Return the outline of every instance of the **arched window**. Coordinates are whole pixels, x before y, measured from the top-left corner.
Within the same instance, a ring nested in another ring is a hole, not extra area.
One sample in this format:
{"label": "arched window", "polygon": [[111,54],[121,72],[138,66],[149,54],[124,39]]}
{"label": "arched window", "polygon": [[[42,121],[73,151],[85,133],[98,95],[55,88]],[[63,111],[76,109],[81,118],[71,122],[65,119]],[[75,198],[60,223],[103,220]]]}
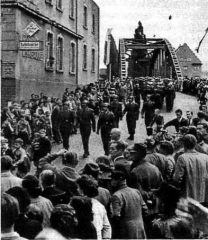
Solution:
{"label": "arched window", "polygon": [[74,18],[74,0],[69,0],[70,7],[69,8],[69,14],[71,18]]}
{"label": "arched window", "polygon": [[57,41],[57,70],[62,71],[63,71],[63,38],[62,36],[58,36]]}
{"label": "arched window", "polygon": [[92,49],[92,62],[91,71],[94,72],[95,72],[95,49]]}
{"label": "arched window", "polygon": [[71,45],[71,49],[70,60],[71,64],[70,69],[70,73],[75,73],[76,71],[76,46],[74,42],[72,42]]}
{"label": "arched window", "polygon": [[84,6],[84,10],[83,21],[83,26],[86,27],[87,27],[88,16],[87,15],[87,6]]}
{"label": "arched window", "polygon": [[54,65],[54,59],[55,61],[54,54],[54,34],[51,32],[47,32],[47,36],[46,49],[46,69],[52,69]]}
{"label": "arched window", "polygon": [[86,70],[87,68],[87,45],[84,45],[83,48],[83,69]]}

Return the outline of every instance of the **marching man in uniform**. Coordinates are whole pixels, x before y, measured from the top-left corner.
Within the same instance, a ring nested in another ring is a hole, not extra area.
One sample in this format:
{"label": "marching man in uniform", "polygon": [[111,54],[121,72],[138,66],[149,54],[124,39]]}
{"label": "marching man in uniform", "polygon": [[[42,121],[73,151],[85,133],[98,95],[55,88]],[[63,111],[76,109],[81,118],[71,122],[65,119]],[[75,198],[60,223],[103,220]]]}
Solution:
{"label": "marching man in uniform", "polygon": [[77,118],[78,122],[80,125],[80,132],[81,134],[84,151],[84,153],[83,157],[85,158],[89,156],[90,155],[89,150],[89,139],[91,132],[91,127],[94,133],[95,131],[95,118],[93,110],[90,108],[88,108],[88,101],[86,100],[85,99],[82,103],[82,110],[81,108],[78,112]]}
{"label": "marching man in uniform", "polygon": [[114,129],[115,125],[115,117],[113,113],[109,111],[109,104],[107,103],[103,103],[103,110],[99,116],[97,127],[97,134],[99,134],[100,129],[101,131],[101,136],[103,144],[104,152],[105,150],[105,155],[109,156],[109,144],[111,139],[110,134],[113,127]]}

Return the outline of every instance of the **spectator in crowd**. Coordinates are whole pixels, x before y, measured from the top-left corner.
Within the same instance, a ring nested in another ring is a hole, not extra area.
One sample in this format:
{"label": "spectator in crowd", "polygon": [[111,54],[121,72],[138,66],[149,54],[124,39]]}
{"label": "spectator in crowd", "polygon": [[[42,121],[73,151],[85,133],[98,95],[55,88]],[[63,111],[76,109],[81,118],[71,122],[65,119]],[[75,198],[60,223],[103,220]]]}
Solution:
{"label": "spectator in crowd", "polygon": [[183,113],[181,109],[177,109],[175,112],[176,116],[177,117],[172,120],[168,122],[164,125],[164,129],[165,129],[170,126],[174,126],[177,133],[178,131],[179,133],[179,128],[184,126],[188,126],[188,122],[187,119],[183,118],[182,115]]}
{"label": "spectator in crowd", "polygon": [[72,197],[70,205],[75,209],[77,218],[78,220],[78,224],[76,230],[76,237],[80,239],[97,239],[97,232],[95,227],[93,224],[93,218],[94,218],[92,210],[92,202],[90,198],[88,197],[78,196],[74,196],[76,197]]}
{"label": "spectator in crowd", "polygon": [[173,181],[176,186],[181,188],[182,190],[181,196],[185,197],[189,197],[194,199],[200,202],[208,202],[207,195],[207,181],[208,171],[207,173],[208,167],[208,156],[204,154],[198,152],[194,149],[197,142],[196,138],[192,134],[188,134],[183,137],[184,153],[178,159],[176,163],[174,176],[173,177]]}
{"label": "spectator in crowd", "polygon": [[50,200],[47,199],[41,196],[41,187],[40,187],[38,179],[35,176],[31,175],[27,175],[23,180],[22,185],[27,191],[30,197],[31,204],[34,204],[40,208],[40,209],[43,213],[43,228],[45,227],[49,227],[50,225],[50,218],[53,207],[53,205]]}
{"label": "spectator in crowd", "polygon": [[113,212],[112,217],[112,228],[113,238],[118,239],[141,239],[146,237],[143,220],[143,215],[147,214],[147,207],[143,200],[141,195],[139,191],[135,189],[129,188],[126,184],[126,180],[127,176],[125,168],[123,172],[121,169],[117,170],[115,169],[112,174],[112,185],[114,192],[112,196],[112,208]]}
{"label": "spectator in crowd", "polygon": [[16,220],[18,219],[19,211],[18,201],[15,198],[8,194],[4,193],[1,196],[1,239],[4,240],[9,239],[26,240],[26,238],[24,238],[20,237],[18,233],[14,231],[14,225]]}
{"label": "spectator in crowd", "polygon": [[53,206],[55,206],[59,204],[66,204],[69,202],[69,198],[67,196],[66,192],[65,192],[61,190],[56,187],[56,177],[55,173],[51,170],[44,170],[40,175],[40,180],[43,190],[40,195],[48,199],[52,202]]}
{"label": "spectator in crowd", "polygon": [[1,157],[1,192],[4,192],[13,187],[18,186],[22,186],[22,179],[17,177],[14,175],[13,175],[11,171],[13,167],[12,162],[13,161],[10,156],[6,155]]}
{"label": "spectator in crowd", "polygon": [[97,233],[97,239],[111,239],[111,228],[107,215],[107,213],[104,207],[98,200],[94,199],[98,194],[98,184],[96,180],[92,177],[87,175],[83,175],[80,179],[77,180],[80,190],[83,195],[91,198],[92,203],[92,207],[93,217],[94,215],[93,223],[96,229]]}
{"label": "spectator in crowd", "polygon": [[[40,160],[40,173],[44,170],[51,170],[55,173],[56,177],[56,185],[60,190],[64,191],[68,194],[66,195],[72,196],[78,194],[77,190],[77,186],[76,182],[79,177],[80,179],[80,176],[76,170],[75,169],[78,163],[77,154],[74,152],[69,152],[64,149],[63,149],[55,153],[51,154],[50,154],[41,159]],[[60,169],[60,168],[50,163],[59,157],[62,157],[62,160],[63,168]]]}

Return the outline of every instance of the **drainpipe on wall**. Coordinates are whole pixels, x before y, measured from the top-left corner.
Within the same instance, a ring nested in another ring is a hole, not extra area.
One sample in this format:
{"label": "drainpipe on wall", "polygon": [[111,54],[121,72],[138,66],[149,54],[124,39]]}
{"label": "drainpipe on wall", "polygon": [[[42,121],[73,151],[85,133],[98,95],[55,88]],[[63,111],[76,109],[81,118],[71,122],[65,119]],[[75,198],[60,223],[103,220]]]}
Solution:
{"label": "drainpipe on wall", "polygon": [[[76,85],[78,85],[78,46],[79,44],[78,43],[79,39],[77,39],[76,50]],[[78,5],[77,1],[79,0],[75,0],[76,2],[76,32],[78,35]]]}

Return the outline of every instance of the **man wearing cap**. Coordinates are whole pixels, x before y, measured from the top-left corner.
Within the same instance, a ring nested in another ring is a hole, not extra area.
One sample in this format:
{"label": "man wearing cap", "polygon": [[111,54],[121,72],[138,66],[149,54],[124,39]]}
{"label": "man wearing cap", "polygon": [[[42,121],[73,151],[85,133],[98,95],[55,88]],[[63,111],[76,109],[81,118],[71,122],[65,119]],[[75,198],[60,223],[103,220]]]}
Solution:
{"label": "man wearing cap", "polygon": [[149,126],[153,119],[155,107],[155,103],[151,100],[151,95],[148,94],[146,97],[146,101],[144,101],[141,113],[142,118],[146,119],[145,120],[145,124],[146,128],[149,127]]}
{"label": "man wearing cap", "polygon": [[32,133],[29,123],[26,119],[25,121],[25,115],[23,114],[20,115],[20,119],[17,123],[15,131],[15,136],[16,134],[17,138],[19,138],[23,139],[24,144],[28,144],[31,137]]}
{"label": "man wearing cap", "polygon": [[[157,167],[160,171],[164,180],[166,180],[166,181],[171,179],[175,164],[172,164],[172,162],[169,162],[166,156],[162,153],[156,149],[157,147],[156,141],[154,140],[152,136],[146,139],[147,150],[147,154],[145,158],[147,162],[151,163],[152,164]],[[165,144],[161,145],[160,143],[160,146],[164,146],[165,150],[166,145]]]}
{"label": "man wearing cap", "polygon": [[91,132],[91,127],[94,133],[95,131],[95,118],[94,113],[92,109],[88,108],[88,101],[86,100],[85,99],[82,103],[82,109],[79,110],[77,115],[77,119],[78,123],[80,126],[80,132],[81,134],[84,151],[84,153],[83,157],[85,158],[89,156],[90,155],[89,150],[89,139]]}
{"label": "man wearing cap", "polygon": [[127,178],[126,171],[121,168],[113,170],[111,184],[114,191],[111,202],[112,202],[112,239],[145,239],[146,237],[143,220],[142,214],[147,214],[147,207],[143,200],[142,196],[138,190],[128,187],[126,183],[126,176]]}
{"label": "man wearing cap", "polygon": [[34,144],[33,142],[33,158],[34,164],[38,169],[39,161],[40,159],[45,156],[49,153],[51,152],[51,145],[50,141],[46,136],[46,131],[43,129],[41,129],[36,135],[37,137],[34,142],[36,143]]}
{"label": "man wearing cap", "polygon": [[138,104],[134,102],[134,98],[132,95],[128,97],[129,101],[125,106],[123,113],[124,116],[126,113],[126,119],[127,123],[128,131],[130,135],[128,139],[130,140],[134,140],[134,136],[136,127],[136,122],[139,118],[139,108]]}
{"label": "man wearing cap", "polygon": [[7,155],[11,157],[13,159],[14,156],[13,153],[12,149],[10,149],[8,144],[8,140],[2,136],[1,139],[1,156],[3,156]]}
{"label": "man wearing cap", "polygon": [[110,135],[111,130],[115,127],[115,117],[113,113],[109,111],[109,104],[107,103],[103,103],[103,111],[100,113],[97,125],[97,134],[99,134],[100,129],[101,131],[101,136],[103,144],[104,152],[105,150],[105,155],[109,155],[109,151]]}
{"label": "man wearing cap", "polygon": [[15,140],[14,145],[13,156],[14,154],[14,166],[17,167],[17,171],[16,175],[21,178],[25,176],[30,169],[30,161],[25,150],[25,149],[22,148],[23,144],[23,140],[19,138]]}
{"label": "man wearing cap", "polygon": [[131,166],[132,171],[131,172],[131,182],[130,186],[139,190],[141,193],[144,200],[147,204],[149,208],[153,209],[154,207],[154,199],[152,191],[152,189],[157,189],[159,188],[162,181],[162,176],[158,168],[145,160],[147,149],[146,145],[142,143],[135,143],[129,150],[130,154],[130,158],[133,162]]}
{"label": "man wearing cap", "polygon": [[52,123],[52,128],[54,139],[58,144],[62,143],[61,139],[60,128],[60,114],[62,103],[61,105],[61,101],[62,100],[58,99],[55,106],[54,107],[52,111],[51,119]]}
{"label": "man wearing cap", "polygon": [[63,108],[60,113],[60,131],[62,138],[63,142],[63,146],[67,151],[69,148],[69,138],[73,131],[73,127],[75,122],[75,116],[73,111],[69,110],[69,106],[66,100],[63,105]]}
{"label": "man wearing cap", "polygon": [[113,100],[110,105],[110,108],[113,113],[115,117],[115,121],[117,129],[119,126],[119,120],[122,120],[122,104],[118,102],[118,96],[116,95],[114,95]]}

